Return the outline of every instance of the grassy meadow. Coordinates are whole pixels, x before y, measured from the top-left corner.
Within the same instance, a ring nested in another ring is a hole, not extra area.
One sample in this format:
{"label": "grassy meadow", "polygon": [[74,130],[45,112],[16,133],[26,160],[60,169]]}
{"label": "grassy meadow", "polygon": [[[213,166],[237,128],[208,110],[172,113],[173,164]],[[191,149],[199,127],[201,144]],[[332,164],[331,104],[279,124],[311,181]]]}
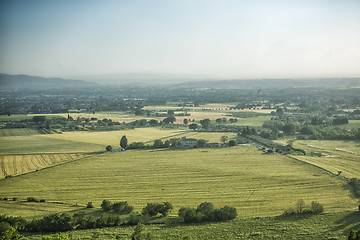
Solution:
{"label": "grassy meadow", "polygon": [[294,142],[294,146],[305,150],[308,152],[314,152],[321,153],[321,157],[301,156],[294,156],[299,159],[310,163],[326,169],[336,174],[339,171],[341,171],[341,175],[350,178],[358,178],[360,175],[360,157],[359,153],[360,141],[342,140],[324,140],[320,141],[316,140],[298,140]]}
{"label": "grassy meadow", "polygon": [[89,154],[83,153],[71,153],[67,154],[65,153],[63,154],[20,154],[4,155],[0,155],[0,179],[4,178],[8,176],[15,176],[45,168],[67,162],[76,160],[85,157],[89,156]]}
{"label": "grassy meadow", "polygon": [[[147,203],[168,201],[174,204],[176,214],[177,209],[183,206],[194,207],[202,202],[211,201],[217,207],[228,205],[238,208],[239,217],[273,216],[281,214],[284,210],[294,205],[299,199],[303,199],[309,204],[313,201],[317,201],[324,205],[326,212],[334,212],[348,210],[354,210],[357,206],[358,201],[345,186],[344,182],[308,165],[300,163],[280,155],[270,155],[264,154],[251,146],[241,146],[232,148],[210,149],[174,150],[132,150],[124,152],[115,152],[99,155],[25,175],[0,181],[1,196],[11,198],[16,197],[21,201],[30,196],[52,202],[56,201],[65,203],[71,206],[78,205],[85,206],[87,202],[92,201],[95,207],[99,207],[102,200],[106,199],[114,201],[127,201],[134,206],[136,211],[140,211]],[[38,210],[42,208],[41,203],[34,203],[29,205],[35,214],[41,214]],[[18,211],[13,208],[2,207],[5,214],[16,215]]]}

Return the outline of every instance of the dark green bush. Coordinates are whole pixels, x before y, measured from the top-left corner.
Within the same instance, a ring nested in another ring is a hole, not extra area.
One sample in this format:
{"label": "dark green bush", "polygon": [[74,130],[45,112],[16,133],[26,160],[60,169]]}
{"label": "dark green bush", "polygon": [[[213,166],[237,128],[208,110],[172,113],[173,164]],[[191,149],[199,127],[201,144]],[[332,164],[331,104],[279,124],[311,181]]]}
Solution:
{"label": "dark green bush", "polygon": [[38,202],[38,200],[36,198],[32,197],[27,197],[27,202]]}
{"label": "dark green bush", "polygon": [[88,202],[86,208],[94,208],[93,204],[91,203],[93,202]]}

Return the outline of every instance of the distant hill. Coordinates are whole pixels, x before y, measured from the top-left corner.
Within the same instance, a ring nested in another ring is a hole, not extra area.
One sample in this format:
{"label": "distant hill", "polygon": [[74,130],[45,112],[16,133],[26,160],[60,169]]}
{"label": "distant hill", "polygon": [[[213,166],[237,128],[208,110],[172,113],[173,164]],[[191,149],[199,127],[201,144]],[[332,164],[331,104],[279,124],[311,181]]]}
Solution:
{"label": "distant hill", "polygon": [[178,87],[197,88],[219,88],[228,89],[232,88],[245,89],[278,88],[282,89],[285,88],[308,87],[335,88],[360,88],[360,78],[325,78],[321,79],[263,79],[241,80],[216,80],[198,81],[194,81],[179,83],[172,86]]}
{"label": "distant hill", "polygon": [[8,74],[0,73],[0,89],[52,89],[71,88],[75,88],[94,87],[99,85],[97,83],[80,80],[68,80],[60,78],[47,78],[34,76],[24,75],[12,75]]}

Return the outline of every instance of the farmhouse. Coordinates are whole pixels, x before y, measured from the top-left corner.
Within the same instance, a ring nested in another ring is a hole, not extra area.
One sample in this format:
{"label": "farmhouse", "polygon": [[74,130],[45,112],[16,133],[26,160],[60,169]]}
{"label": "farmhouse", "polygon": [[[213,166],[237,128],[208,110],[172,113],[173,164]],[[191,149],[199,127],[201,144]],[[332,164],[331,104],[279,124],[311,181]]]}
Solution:
{"label": "farmhouse", "polygon": [[191,148],[195,147],[197,143],[197,139],[191,138],[182,137],[181,140],[181,145],[182,147]]}

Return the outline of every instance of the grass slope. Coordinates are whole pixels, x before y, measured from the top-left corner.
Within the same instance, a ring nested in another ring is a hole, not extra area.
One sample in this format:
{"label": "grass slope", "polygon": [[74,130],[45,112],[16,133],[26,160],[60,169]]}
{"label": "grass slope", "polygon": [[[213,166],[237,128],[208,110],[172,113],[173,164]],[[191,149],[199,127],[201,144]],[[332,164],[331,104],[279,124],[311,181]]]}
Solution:
{"label": "grass slope", "polygon": [[[309,205],[311,201],[317,201],[323,204],[326,211],[331,212],[353,209],[357,207],[357,199],[353,198],[348,190],[344,188],[344,182],[317,169],[279,155],[269,155],[263,154],[254,147],[248,146],[214,149],[172,150],[144,150],[108,153],[18,177],[0,181],[3,197],[25,199],[29,196],[68,203],[84,205],[91,200],[98,208],[103,199],[118,201],[127,200],[138,211],[148,203],[168,201],[174,204],[175,209],[184,206],[194,207],[205,201],[212,201],[216,207],[227,205],[236,207],[241,217],[278,215],[291,206],[299,199],[304,199]],[[14,214],[11,209],[6,209],[5,213]]]}
{"label": "grass slope", "polygon": [[[302,217],[243,218],[232,221],[217,223],[187,224],[181,224],[177,225],[167,224],[145,225],[143,233],[151,233],[151,239],[157,240],[158,239],[182,239],[189,237],[188,239],[208,240],[213,239],[251,239],[255,240],[262,239],[275,239],[280,240],[297,239],[316,240],[343,239],[345,240],[349,233],[352,229],[357,230],[360,226],[359,222],[360,218],[359,212],[350,212],[343,212]],[[93,239],[97,236],[97,239],[130,239],[135,227],[115,227],[90,230],[81,230],[63,233],[66,236],[71,236],[75,239]],[[42,235],[34,234],[36,235],[26,236],[30,239],[41,239]]]}
{"label": "grass slope", "polygon": [[338,171],[342,171],[341,175],[350,178],[354,177],[359,178],[360,174],[360,154],[359,150],[360,142],[358,141],[353,141],[339,140],[335,141],[331,140],[324,140],[320,141],[314,140],[301,140],[294,142],[294,146],[305,150],[308,152],[317,152],[322,154],[322,157],[300,156],[293,156],[299,159],[310,163],[326,169],[336,174]]}
{"label": "grass slope", "polygon": [[85,153],[77,153],[69,154],[66,153],[62,154],[20,154],[4,155],[0,155],[0,179],[9,176],[15,176],[34,171],[63,163],[80,159],[89,155]]}

